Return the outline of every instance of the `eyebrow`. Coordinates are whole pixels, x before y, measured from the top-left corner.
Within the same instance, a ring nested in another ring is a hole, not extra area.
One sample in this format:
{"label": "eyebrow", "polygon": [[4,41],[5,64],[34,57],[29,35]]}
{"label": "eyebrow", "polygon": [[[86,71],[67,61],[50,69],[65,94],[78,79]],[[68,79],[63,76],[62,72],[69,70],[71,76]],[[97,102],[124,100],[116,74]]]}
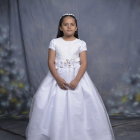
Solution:
{"label": "eyebrow", "polygon": [[[67,24],[67,22],[63,22],[63,24]],[[73,23],[69,23],[72,24],[77,24],[75,23],[71,22]]]}

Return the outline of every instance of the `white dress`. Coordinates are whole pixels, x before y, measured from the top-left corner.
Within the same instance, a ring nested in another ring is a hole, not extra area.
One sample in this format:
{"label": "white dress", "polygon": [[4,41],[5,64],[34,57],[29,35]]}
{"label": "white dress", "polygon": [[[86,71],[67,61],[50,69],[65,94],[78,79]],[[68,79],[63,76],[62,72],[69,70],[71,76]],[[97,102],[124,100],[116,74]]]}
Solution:
{"label": "white dress", "polygon": [[[47,74],[43,80],[33,97],[29,115],[29,122],[27,127],[25,133],[27,140],[115,140],[113,130],[105,107],[101,97],[99,93],[91,79],[86,71],[77,86],[74,90],[70,89],[66,90],[61,89],[49,70]],[[56,55],[55,64],[58,74],[63,78],[69,83],[76,75],[80,66],[80,60],[79,53],[83,51],[87,50],[86,42],[80,39],[76,39],[72,41],[67,41],[60,37],[59,38],[55,38],[50,41],[49,48],[50,48],[56,51]]]}

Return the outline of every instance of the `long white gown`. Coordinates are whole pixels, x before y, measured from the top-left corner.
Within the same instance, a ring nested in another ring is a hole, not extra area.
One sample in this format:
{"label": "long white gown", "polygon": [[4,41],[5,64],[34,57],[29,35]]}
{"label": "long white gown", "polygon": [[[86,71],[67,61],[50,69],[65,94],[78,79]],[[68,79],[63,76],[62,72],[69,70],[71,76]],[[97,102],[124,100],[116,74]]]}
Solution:
{"label": "long white gown", "polygon": [[[48,71],[47,75],[46,75],[32,99],[32,102],[29,114],[29,122],[25,132],[26,140],[115,140],[113,131],[108,114],[105,107],[101,97],[97,89],[86,71],[77,86],[74,90],[70,89],[66,90],[61,89],[52,75],[50,71]],[[56,51],[56,55],[55,64],[58,74],[63,78],[69,83],[75,77],[78,72],[80,65],[80,60],[79,53],[83,51],[87,50],[86,42],[78,38],[72,41],[67,41],[60,37],[59,38],[55,38],[50,41],[49,48]]]}

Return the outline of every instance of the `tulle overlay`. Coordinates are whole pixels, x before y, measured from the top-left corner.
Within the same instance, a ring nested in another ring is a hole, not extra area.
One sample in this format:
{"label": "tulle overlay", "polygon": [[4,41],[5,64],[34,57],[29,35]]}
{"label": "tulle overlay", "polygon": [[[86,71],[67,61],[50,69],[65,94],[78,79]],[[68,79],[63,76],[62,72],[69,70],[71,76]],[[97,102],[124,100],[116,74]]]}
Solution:
{"label": "tulle overlay", "polygon": [[[77,86],[75,90],[70,89],[66,90],[61,89],[52,75],[50,71],[48,71],[47,75],[46,75],[32,99],[32,101],[29,116],[29,122],[26,131],[26,136],[27,140],[115,140],[111,124],[105,107],[101,97],[97,89],[86,71]],[[81,64],[78,64],[74,67],[56,67],[59,74],[62,77],[69,83],[77,74]]]}

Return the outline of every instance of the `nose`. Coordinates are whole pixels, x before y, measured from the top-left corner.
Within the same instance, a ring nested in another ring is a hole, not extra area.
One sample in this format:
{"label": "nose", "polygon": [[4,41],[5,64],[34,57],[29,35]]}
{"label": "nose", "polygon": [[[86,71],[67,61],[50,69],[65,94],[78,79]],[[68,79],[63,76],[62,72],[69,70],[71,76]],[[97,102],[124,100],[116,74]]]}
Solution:
{"label": "nose", "polygon": [[68,27],[69,28],[72,26],[69,24]]}

